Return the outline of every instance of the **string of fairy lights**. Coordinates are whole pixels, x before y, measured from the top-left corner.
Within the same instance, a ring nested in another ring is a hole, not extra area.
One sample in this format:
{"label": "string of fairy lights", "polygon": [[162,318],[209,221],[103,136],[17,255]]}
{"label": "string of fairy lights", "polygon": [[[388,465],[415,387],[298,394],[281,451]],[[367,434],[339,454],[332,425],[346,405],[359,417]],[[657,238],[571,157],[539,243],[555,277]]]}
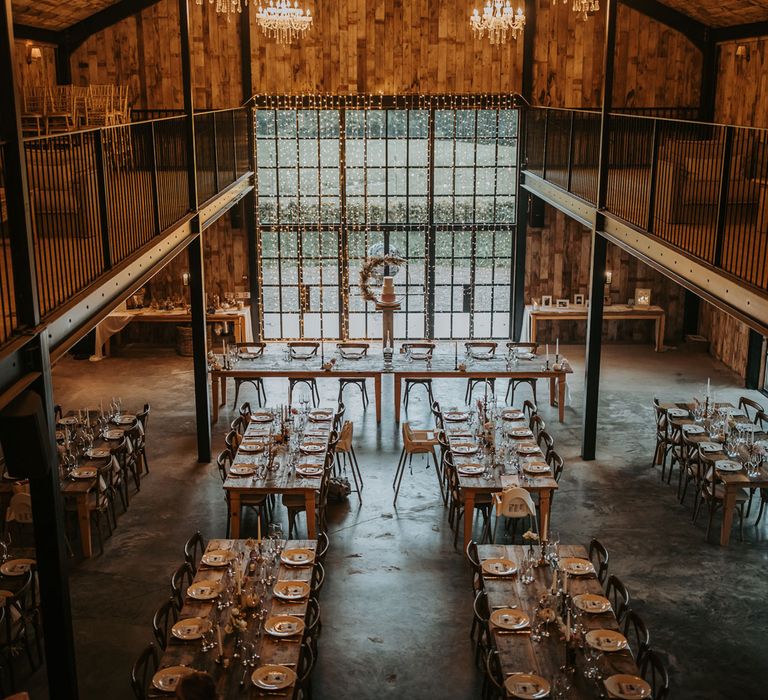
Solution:
{"label": "string of fairy lights", "polygon": [[[258,285],[260,292],[262,338],[267,311],[264,301],[265,286],[271,289],[272,299],[280,299],[280,338],[336,336],[350,338],[350,314],[355,314],[355,337],[359,337],[361,318],[366,338],[379,333],[378,321],[372,326],[374,307],[356,294],[356,271],[377,239],[389,249],[393,235],[408,263],[399,333],[417,337],[427,335],[435,315],[437,260],[442,256],[454,273],[457,260],[455,241],[449,256],[443,249],[430,256],[430,246],[437,246],[437,231],[445,229],[452,242],[460,232],[470,233],[471,246],[469,256],[473,277],[477,272],[474,259],[478,249],[478,232],[510,231],[515,219],[504,221],[499,212],[510,210],[500,202],[499,179],[504,169],[515,170],[514,165],[501,166],[498,162],[502,111],[515,109],[510,95],[425,95],[406,96],[306,94],[257,96],[254,123],[257,168],[255,175],[257,222]],[[443,182],[452,182],[448,192],[434,197],[436,164],[432,160],[439,114],[449,113],[453,124],[448,137],[454,142],[450,165],[441,164]],[[459,141],[486,145],[494,140],[495,163],[478,165],[478,152],[469,166],[456,157]],[[495,260],[512,252],[498,249],[495,240],[491,247],[490,276],[480,269],[478,284],[491,287],[488,317],[497,313]],[[262,197],[260,171],[266,159],[258,151],[271,141],[274,154],[275,192]],[[397,145],[405,180],[405,193],[400,183],[391,195],[389,149],[402,138],[405,146]],[[296,285],[298,307],[285,312],[300,316],[291,332],[282,319],[284,301],[293,297],[284,290]],[[274,135],[258,134],[259,109],[274,115]],[[327,164],[323,155],[324,139],[338,142],[338,164]],[[457,169],[461,166],[463,179],[472,170],[471,196],[461,195]],[[362,197],[348,195],[348,175],[362,180]],[[384,194],[370,195],[374,169],[384,180]],[[283,182],[295,182],[296,192],[281,191],[283,168],[297,171]],[[448,312],[453,320],[458,283],[448,282],[451,298]],[[326,168],[337,171],[338,186],[325,188]],[[388,109],[405,111],[391,134]],[[287,140],[293,138],[294,164],[284,162]],[[304,315],[313,313],[319,320],[308,336]],[[491,183],[480,195],[478,172]],[[277,133],[289,118],[293,120],[290,133]],[[412,192],[412,182],[426,183],[425,191]],[[494,111],[493,118],[480,119],[477,110]],[[350,144],[356,146],[354,166],[348,157]],[[327,314],[333,313],[340,320],[329,328]],[[265,258],[265,234],[271,235],[269,255]],[[381,139],[374,158],[371,151],[375,139]],[[338,268],[332,274],[328,263],[335,259]],[[470,318],[474,318],[476,307],[473,293]],[[459,115],[474,112],[469,120]],[[426,134],[421,126],[426,114]]]}

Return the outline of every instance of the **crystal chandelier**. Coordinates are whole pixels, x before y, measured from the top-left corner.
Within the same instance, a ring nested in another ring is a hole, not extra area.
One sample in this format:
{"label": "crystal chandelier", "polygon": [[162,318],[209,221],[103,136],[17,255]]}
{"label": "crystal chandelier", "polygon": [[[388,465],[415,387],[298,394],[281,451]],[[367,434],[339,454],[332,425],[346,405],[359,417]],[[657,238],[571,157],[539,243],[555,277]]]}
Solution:
{"label": "crystal chandelier", "polygon": [[295,39],[302,35],[312,26],[313,18],[309,10],[304,11],[296,0],[292,6],[289,0],[270,0],[268,7],[264,8],[259,6],[256,18],[258,24],[266,36],[275,38],[279,44],[290,44]]}
{"label": "crystal chandelier", "polygon": [[[588,17],[588,13],[593,13],[599,11],[600,7],[599,4],[599,0],[572,0],[572,9],[577,15],[580,20],[587,21]],[[562,0],[563,4],[567,4],[568,0]],[[552,0],[553,5],[557,3],[557,0]]]}
{"label": "crystal chandelier", "polygon": [[[209,0],[209,4],[215,5],[216,14],[222,14],[227,16],[227,20],[230,21],[231,14],[242,13],[243,4],[246,8],[248,5],[248,0]],[[197,5],[204,5],[204,0],[196,0]]]}
{"label": "crystal chandelier", "polygon": [[525,24],[525,16],[522,9],[518,8],[517,13],[513,11],[510,0],[486,0],[482,16],[476,8],[470,18],[470,24],[476,38],[480,39],[484,37],[487,31],[491,44],[502,44],[506,42],[508,31],[516,39],[519,32],[521,32]]}

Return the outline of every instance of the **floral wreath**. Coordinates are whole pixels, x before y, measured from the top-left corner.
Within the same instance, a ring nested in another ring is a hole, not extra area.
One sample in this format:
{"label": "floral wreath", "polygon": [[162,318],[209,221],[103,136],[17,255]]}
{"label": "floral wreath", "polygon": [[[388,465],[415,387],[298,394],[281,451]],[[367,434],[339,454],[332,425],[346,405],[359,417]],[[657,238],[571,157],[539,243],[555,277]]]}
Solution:
{"label": "floral wreath", "polygon": [[384,255],[380,256],[374,256],[367,258],[360,270],[359,277],[359,285],[362,298],[366,301],[375,303],[379,301],[371,288],[371,277],[376,269],[380,267],[401,265],[406,262],[404,259],[393,255]]}

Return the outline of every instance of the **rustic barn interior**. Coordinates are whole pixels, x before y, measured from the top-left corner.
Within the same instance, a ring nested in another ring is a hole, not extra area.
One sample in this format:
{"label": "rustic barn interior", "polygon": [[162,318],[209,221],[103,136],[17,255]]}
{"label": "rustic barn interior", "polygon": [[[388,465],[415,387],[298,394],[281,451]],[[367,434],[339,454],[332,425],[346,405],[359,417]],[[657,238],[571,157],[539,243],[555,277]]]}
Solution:
{"label": "rustic barn interior", "polygon": [[0,698],[520,698],[731,699],[763,696],[768,678],[763,658],[768,520],[768,1],[756,0],[472,0],[4,0],[0,22],[0,476]]}

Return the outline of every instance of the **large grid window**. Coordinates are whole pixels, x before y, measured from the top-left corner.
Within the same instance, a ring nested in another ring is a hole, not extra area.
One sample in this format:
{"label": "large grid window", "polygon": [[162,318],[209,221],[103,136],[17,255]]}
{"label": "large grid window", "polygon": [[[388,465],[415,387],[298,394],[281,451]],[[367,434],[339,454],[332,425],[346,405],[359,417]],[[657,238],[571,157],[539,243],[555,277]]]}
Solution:
{"label": "large grid window", "polygon": [[396,338],[435,338],[508,337],[510,331],[513,234],[517,177],[517,111],[504,100],[487,98],[483,105],[456,104],[449,98],[418,98],[411,104],[388,104],[381,98],[332,98],[330,103],[312,104],[300,98],[274,98],[255,113],[261,299],[265,338],[381,338],[381,315],[359,295],[359,270],[370,254],[395,253],[407,261],[399,270],[392,270],[402,306],[395,316]]}

